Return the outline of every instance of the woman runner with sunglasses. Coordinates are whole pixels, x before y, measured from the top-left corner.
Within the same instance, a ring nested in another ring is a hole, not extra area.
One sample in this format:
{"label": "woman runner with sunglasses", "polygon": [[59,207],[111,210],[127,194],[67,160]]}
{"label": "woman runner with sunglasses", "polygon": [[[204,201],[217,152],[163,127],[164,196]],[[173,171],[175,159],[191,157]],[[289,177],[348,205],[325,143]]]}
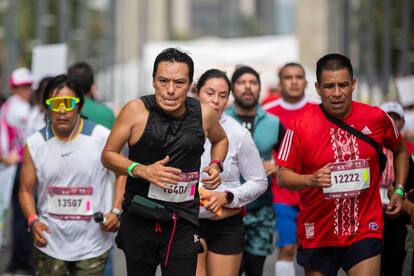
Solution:
{"label": "woman runner with sunglasses", "polygon": [[[36,275],[77,275],[81,272],[90,275],[102,275],[109,251],[113,244],[113,232],[117,230],[118,216],[110,212],[112,207],[113,175],[110,171],[103,167],[100,161],[100,155],[109,133],[108,129],[80,117],[80,112],[84,101],[83,93],[76,80],[66,75],[59,75],[51,80],[46,87],[42,102],[47,110],[47,126],[29,137],[25,146],[19,196],[21,206],[28,220],[29,229],[32,233],[34,240],[34,258]],[[92,221],[93,214],[99,211],[105,214],[106,222],[100,225]],[[121,208],[122,192],[116,193],[113,207]],[[35,206],[34,193],[36,187],[38,196],[37,206]],[[122,184],[117,177],[116,186],[122,188]]]}

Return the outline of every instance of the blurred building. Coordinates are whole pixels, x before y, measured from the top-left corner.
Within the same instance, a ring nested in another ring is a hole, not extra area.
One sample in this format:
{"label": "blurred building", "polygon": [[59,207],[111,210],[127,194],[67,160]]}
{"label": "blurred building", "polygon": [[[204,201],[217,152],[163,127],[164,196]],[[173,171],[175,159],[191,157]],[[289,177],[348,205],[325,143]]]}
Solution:
{"label": "blurred building", "polygon": [[300,49],[299,61],[314,69],[317,58],[329,52],[339,52],[350,56],[360,79],[366,82],[369,91],[379,89],[384,96],[389,94],[389,89],[393,76],[404,76],[412,74],[414,67],[414,5],[411,0],[249,0],[117,0],[0,0],[0,70],[2,77],[3,89],[7,91],[7,75],[17,66],[23,65],[30,67],[31,49],[36,45],[67,42],[69,49],[69,62],[86,59],[99,73],[103,98],[121,103],[131,96],[124,90],[137,90],[140,79],[140,65],[136,66],[142,58],[144,46],[147,42],[170,40],[177,41],[197,39],[203,37],[231,38],[276,35],[296,35],[299,41]]}

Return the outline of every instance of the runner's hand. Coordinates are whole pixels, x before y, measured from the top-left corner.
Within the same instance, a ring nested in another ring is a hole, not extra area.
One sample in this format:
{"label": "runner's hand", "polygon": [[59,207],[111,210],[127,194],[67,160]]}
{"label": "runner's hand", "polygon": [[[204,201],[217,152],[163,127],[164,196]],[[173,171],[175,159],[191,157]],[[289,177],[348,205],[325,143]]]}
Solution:
{"label": "runner's hand", "polygon": [[51,233],[51,232],[47,225],[40,221],[35,221],[32,226],[32,233],[34,241],[35,242],[33,243],[39,247],[43,247],[47,246],[48,242],[46,238],[44,236],[42,232],[44,232]]}
{"label": "runner's hand", "polygon": [[312,175],[308,175],[306,179],[306,183],[308,187],[317,188],[325,188],[330,187],[332,186],[331,179],[331,170],[327,167],[323,167],[313,174]]}
{"label": "runner's hand", "polygon": [[206,173],[209,175],[200,180],[204,183],[203,187],[208,190],[213,190],[219,186],[221,182],[220,170],[219,169],[218,165],[214,163],[211,164],[202,170]]}
{"label": "runner's hand", "polygon": [[386,212],[386,213],[389,217],[394,218],[398,216],[401,213],[402,209],[402,203],[403,199],[400,195],[393,193],[390,198],[390,202],[387,207]]}
{"label": "runner's hand", "polygon": [[221,209],[223,208],[223,206],[227,204],[227,201],[225,192],[208,191],[210,192],[202,197],[203,200],[207,200],[208,202],[204,207],[210,211],[216,213]]}
{"label": "runner's hand", "polygon": [[147,166],[141,165],[139,166],[143,166],[144,173],[143,174],[143,178],[152,183],[159,186],[165,189],[170,190],[172,189],[165,184],[177,184],[181,179],[179,175],[182,170],[172,167],[163,166],[169,162],[169,156],[166,156],[165,158],[152,164]]}
{"label": "runner's hand", "polygon": [[272,175],[277,173],[278,167],[274,162],[270,161],[263,161],[263,165],[266,173],[266,176]]}
{"label": "runner's hand", "polygon": [[104,231],[111,232],[115,232],[118,230],[119,224],[119,219],[117,215],[113,213],[112,214],[111,212],[105,215],[106,221],[106,222],[101,224],[101,229]]}

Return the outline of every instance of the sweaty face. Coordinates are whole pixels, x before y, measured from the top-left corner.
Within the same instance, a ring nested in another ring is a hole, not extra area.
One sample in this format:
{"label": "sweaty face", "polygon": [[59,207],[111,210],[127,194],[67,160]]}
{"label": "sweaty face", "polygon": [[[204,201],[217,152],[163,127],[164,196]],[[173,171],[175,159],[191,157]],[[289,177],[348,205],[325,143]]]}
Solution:
{"label": "sweaty face", "polygon": [[219,117],[221,116],[226,106],[228,101],[229,91],[230,89],[227,84],[225,80],[221,78],[211,78],[205,82],[204,86],[201,87],[198,96],[201,103],[207,104],[210,106],[218,113]]}
{"label": "sweaty face", "polygon": [[304,97],[304,91],[307,85],[307,82],[305,78],[305,73],[301,67],[297,66],[288,66],[282,70],[280,82],[281,94],[284,100],[288,102],[293,103],[297,102]]}
{"label": "sweaty face", "polygon": [[[74,109],[70,111],[66,111],[62,105],[59,110],[60,111],[55,112],[49,109],[47,111],[54,131],[59,137],[64,138],[68,138],[76,126],[76,124],[79,119],[80,111],[78,106]],[[66,87],[64,87],[58,91],[54,90],[48,98],[57,97],[63,97],[65,96],[76,97],[75,92],[70,89]]]}
{"label": "sweaty face", "polygon": [[352,98],[352,94],[355,88],[356,80],[352,78],[347,69],[340,69],[335,71],[323,70],[321,76],[321,83],[315,83],[315,85],[317,92],[321,98],[323,106],[327,111],[333,115],[338,118],[343,118],[347,116],[351,112]]}
{"label": "sweaty face", "polygon": [[235,102],[243,108],[250,109],[256,106],[259,100],[260,88],[259,82],[255,75],[249,73],[245,73],[238,78],[233,85],[233,93],[235,100]]}
{"label": "sweaty face", "polygon": [[190,89],[190,83],[187,64],[176,62],[164,62],[159,62],[153,81],[153,87],[155,90],[155,94],[158,105],[167,113],[174,116],[181,116],[185,111],[185,100]]}

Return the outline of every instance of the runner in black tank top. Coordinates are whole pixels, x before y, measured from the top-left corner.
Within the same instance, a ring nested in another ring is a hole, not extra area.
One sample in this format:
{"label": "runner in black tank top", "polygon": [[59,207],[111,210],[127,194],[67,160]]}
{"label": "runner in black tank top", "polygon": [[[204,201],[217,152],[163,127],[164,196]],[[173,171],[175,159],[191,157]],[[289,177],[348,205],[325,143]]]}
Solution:
{"label": "runner in black tank top", "polygon": [[[153,75],[153,84],[155,95],[145,96],[138,100],[131,101],[125,105],[118,116],[102,154],[102,163],[119,174],[128,175],[123,204],[123,212],[116,240],[118,247],[125,252],[128,275],[155,275],[156,267],[161,264],[162,275],[195,275],[197,254],[200,249],[198,233],[198,215],[199,205],[198,184],[201,158],[205,137],[211,142],[211,162],[204,170],[208,176],[201,178],[208,188],[215,189],[220,183],[220,166],[227,153],[228,141],[225,133],[219,122],[216,112],[207,105],[202,105],[195,99],[187,97],[193,78],[194,65],[190,57],[178,49],[169,48],[160,53],[154,62]],[[120,151],[127,142],[130,150],[128,158],[121,156]]]}
{"label": "runner in black tank top", "polygon": [[[129,159],[147,165],[162,159],[168,155],[170,159],[167,165],[172,167],[179,168],[183,173],[198,172],[200,168],[200,158],[204,151],[204,143],[205,139],[202,124],[202,117],[200,104],[198,100],[190,97],[186,98],[186,112],[179,118],[175,118],[167,114],[158,106],[154,95],[149,95],[141,98],[149,112],[149,115],[145,129],[141,137],[136,144],[129,146]],[[197,188],[194,200],[180,203],[173,203],[160,201],[153,199],[152,200],[160,203],[170,210],[174,211],[178,216],[198,225],[199,199]],[[148,196],[149,182],[144,179],[128,177],[126,187],[124,203],[124,209],[127,209],[136,194],[146,197]]]}

